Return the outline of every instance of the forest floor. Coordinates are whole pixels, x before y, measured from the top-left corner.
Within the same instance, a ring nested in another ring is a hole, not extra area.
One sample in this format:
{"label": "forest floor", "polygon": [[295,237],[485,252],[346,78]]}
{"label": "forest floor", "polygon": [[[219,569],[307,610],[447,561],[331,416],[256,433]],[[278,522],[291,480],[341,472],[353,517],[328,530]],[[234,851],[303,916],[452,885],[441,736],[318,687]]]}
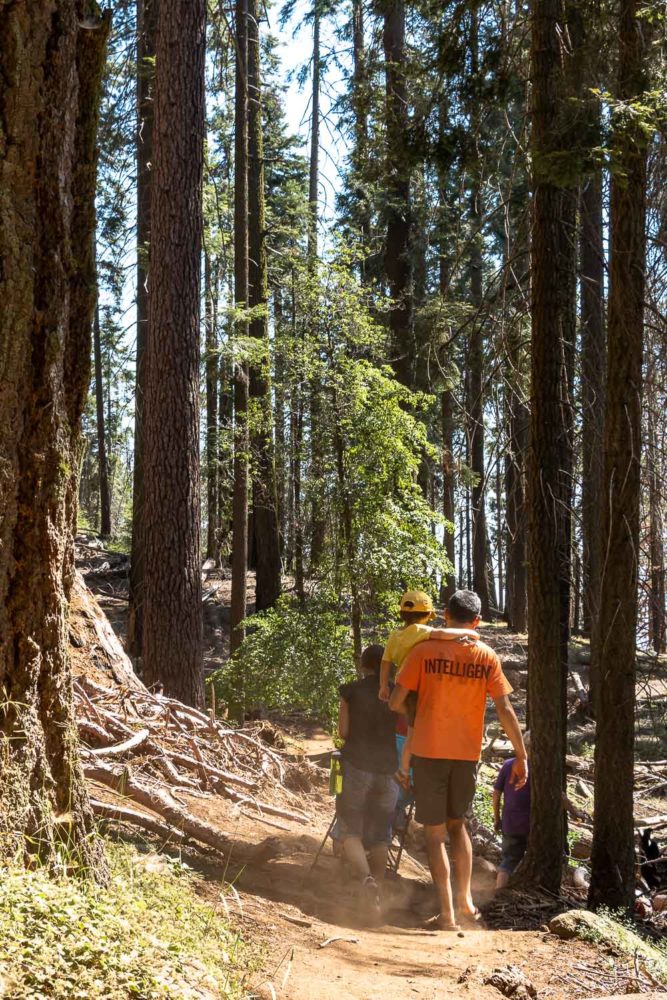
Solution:
{"label": "forest floor", "polygon": [[[399,876],[385,883],[382,927],[370,929],[360,923],[355,889],[328,842],[315,869],[312,864],[332,816],[332,800],[328,794],[328,756],[333,746],[327,733],[299,718],[271,719],[291,760],[304,762],[309,778],[298,803],[308,822],[253,815],[221,796],[185,796],[190,813],[232,836],[245,863],[235,860],[234,851],[223,861],[215,851],[183,849],[187,862],[201,873],[198,890],[207,901],[227,913],[244,938],[258,948],[258,966],[248,986],[248,997],[335,1000],[403,1000],[414,995],[429,1000],[451,997],[496,1000],[502,996],[556,1000],[663,995],[667,990],[641,972],[636,959],[598,945],[559,939],[545,926],[554,913],[582,903],[585,894],[569,885],[561,899],[532,898],[516,892],[494,898],[495,868],[488,858],[475,856],[472,892],[485,917],[478,929],[443,934],[423,929],[424,920],[437,909],[418,827],[411,833]],[[128,593],[122,562],[104,569],[104,553],[84,551],[79,563],[118,635],[123,635]],[[664,664],[654,664],[641,679],[640,703],[644,705],[641,753],[647,760],[665,756],[664,694],[667,690]],[[577,683],[571,678],[570,748],[583,764],[569,791],[584,816],[581,831],[586,834],[593,729],[576,704]],[[516,691],[515,702],[520,716],[525,712],[526,662],[525,636],[510,636],[504,628],[489,628],[484,637],[497,648]],[[225,646],[226,580],[207,585],[218,589],[207,603],[206,628],[209,668],[217,666]],[[507,751],[490,711],[486,737],[493,746],[481,773],[487,788],[497,764],[488,758]],[[572,671],[585,679],[587,654],[585,643],[572,644]],[[643,815],[654,815],[664,803],[663,790],[642,802]]]}

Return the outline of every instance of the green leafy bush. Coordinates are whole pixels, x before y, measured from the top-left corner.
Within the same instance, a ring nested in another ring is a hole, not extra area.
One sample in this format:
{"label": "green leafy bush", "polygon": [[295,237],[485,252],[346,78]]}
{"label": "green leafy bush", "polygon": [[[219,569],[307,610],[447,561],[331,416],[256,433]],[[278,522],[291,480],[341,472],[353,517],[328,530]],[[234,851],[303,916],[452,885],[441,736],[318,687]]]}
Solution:
{"label": "green leafy bush", "polygon": [[53,880],[46,871],[3,870],[0,876],[0,995],[15,1000],[128,1000],[152,1000],[193,998],[209,995],[235,999],[243,996],[241,961],[248,967],[248,951],[216,909],[196,896],[194,882],[197,877],[184,866],[157,855],[142,856],[132,846],[109,843],[106,847],[113,878],[108,889],[73,879]]}
{"label": "green leafy bush", "polygon": [[238,718],[244,711],[262,706],[268,709],[285,711],[296,709],[331,722],[336,713],[339,685],[355,673],[349,627],[341,622],[341,616],[322,600],[310,601],[302,608],[294,599],[284,595],[274,608],[253,616],[248,622],[249,629],[236,660],[230,661],[213,675],[217,697],[227,704],[232,715]]}

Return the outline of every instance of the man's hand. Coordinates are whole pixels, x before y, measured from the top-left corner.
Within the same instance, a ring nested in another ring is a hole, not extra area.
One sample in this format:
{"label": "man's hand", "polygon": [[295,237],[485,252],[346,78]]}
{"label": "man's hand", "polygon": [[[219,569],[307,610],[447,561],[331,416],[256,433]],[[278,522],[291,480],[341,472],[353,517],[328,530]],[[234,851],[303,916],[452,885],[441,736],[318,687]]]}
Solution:
{"label": "man's hand", "polygon": [[502,833],[502,822],[500,816],[494,816],[494,831],[499,834]]}
{"label": "man's hand", "polygon": [[388,683],[380,687],[378,696],[381,701],[386,702],[389,700],[390,694],[390,689]]}
{"label": "man's hand", "polygon": [[528,779],[528,763],[526,759],[516,757],[512,766],[511,774],[509,779],[510,783],[517,791],[524,787]]}

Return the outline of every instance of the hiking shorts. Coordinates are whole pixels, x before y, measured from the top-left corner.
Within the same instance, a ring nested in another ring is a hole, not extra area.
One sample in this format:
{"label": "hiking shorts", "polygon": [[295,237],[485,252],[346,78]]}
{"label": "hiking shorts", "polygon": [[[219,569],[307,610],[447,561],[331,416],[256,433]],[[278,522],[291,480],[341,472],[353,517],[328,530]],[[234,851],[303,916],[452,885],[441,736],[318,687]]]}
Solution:
{"label": "hiking shorts", "polygon": [[449,820],[462,819],[470,809],[476,789],[477,761],[471,761],[428,758],[412,756],[415,796],[415,817],[418,823],[431,826],[440,825]]}
{"label": "hiking shorts", "polygon": [[336,810],[339,822],[337,836],[342,839],[349,837],[360,837],[367,849],[380,844],[390,845],[392,836],[392,821],[398,795],[398,787],[392,775],[374,773],[360,770],[344,760],[342,764],[343,774],[343,789],[337,799]]}

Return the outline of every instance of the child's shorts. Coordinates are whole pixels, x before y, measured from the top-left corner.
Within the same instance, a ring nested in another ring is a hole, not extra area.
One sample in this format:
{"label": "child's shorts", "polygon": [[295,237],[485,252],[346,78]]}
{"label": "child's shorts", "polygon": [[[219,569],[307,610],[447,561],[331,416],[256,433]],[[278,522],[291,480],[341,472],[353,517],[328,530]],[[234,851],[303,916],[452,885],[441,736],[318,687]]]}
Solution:
{"label": "child's shorts", "polygon": [[502,857],[499,870],[511,874],[516,870],[525,853],[528,839],[526,835],[509,835],[503,834],[502,841]]}
{"label": "child's shorts", "polygon": [[360,770],[344,760],[342,764],[343,772],[343,789],[337,800],[337,815],[340,822],[337,836],[343,839],[347,837],[361,837],[365,847],[369,848],[379,844],[390,844],[392,836],[392,820],[398,794],[398,787],[392,775],[372,773]]}

